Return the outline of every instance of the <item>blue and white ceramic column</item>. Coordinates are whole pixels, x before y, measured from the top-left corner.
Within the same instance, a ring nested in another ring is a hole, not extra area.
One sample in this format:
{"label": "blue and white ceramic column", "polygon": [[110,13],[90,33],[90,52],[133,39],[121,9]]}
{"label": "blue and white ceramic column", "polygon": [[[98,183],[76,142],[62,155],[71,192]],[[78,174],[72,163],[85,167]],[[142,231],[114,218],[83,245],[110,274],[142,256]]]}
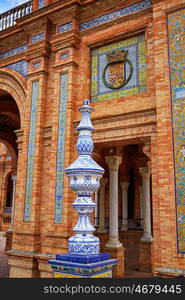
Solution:
{"label": "blue and white ceramic column", "polygon": [[117,259],[111,259],[109,254],[100,254],[99,249],[99,239],[92,234],[96,230],[90,221],[90,215],[94,210],[96,205],[92,198],[92,194],[98,190],[100,184],[100,180],[105,170],[97,164],[92,158],[93,147],[92,132],[94,130],[90,118],[90,114],[94,109],[89,105],[90,101],[88,100],[83,100],[83,106],[78,109],[82,114],[82,118],[77,130],[79,133],[77,144],[78,158],[64,171],[70,177],[70,187],[76,192],[77,196],[73,204],[74,207],[79,216],[76,226],[73,229],[75,235],[69,238],[68,245],[68,253],[66,254],[56,255],[56,260],[50,260],[49,263],[51,264],[54,271],[54,277],[68,278],[79,277],[112,277],[112,267],[117,263]]}

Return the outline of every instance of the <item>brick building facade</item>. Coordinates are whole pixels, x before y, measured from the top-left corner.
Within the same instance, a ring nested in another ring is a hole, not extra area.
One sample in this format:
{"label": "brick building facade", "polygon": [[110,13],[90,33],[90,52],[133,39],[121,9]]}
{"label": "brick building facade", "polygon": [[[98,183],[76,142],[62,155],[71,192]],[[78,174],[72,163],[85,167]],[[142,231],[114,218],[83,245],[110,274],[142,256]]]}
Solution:
{"label": "brick building facade", "polygon": [[[185,36],[184,32],[185,20],[185,0],[59,0],[32,0],[0,16],[0,185],[0,232],[6,232],[7,240],[7,252],[10,268],[10,277],[51,277],[52,273],[47,262],[53,254],[67,252],[67,242],[77,218],[71,205],[75,197],[70,189],[64,170],[76,157],[75,143],[77,136],[75,130],[80,118],[79,107],[84,99],[90,99],[93,108],[92,121],[95,128],[93,135],[94,145],[94,159],[106,170],[99,191],[95,197],[97,204],[94,220],[101,243],[102,251],[109,252],[120,260],[114,276],[125,276],[127,266],[128,252],[137,249],[136,258],[139,269],[160,276],[176,276],[185,272],[185,216],[184,199],[185,191],[184,180],[185,164],[184,115],[185,87]],[[118,185],[118,197],[112,198],[113,192],[111,187]]]}

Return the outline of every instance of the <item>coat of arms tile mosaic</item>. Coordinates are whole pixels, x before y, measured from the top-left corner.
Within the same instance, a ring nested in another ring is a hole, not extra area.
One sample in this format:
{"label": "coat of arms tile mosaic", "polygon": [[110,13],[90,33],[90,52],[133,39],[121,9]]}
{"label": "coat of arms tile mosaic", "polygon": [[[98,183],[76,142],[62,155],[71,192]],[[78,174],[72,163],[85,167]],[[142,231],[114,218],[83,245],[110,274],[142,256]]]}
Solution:
{"label": "coat of arms tile mosaic", "polygon": [[55,223],[62,223],[62,218],[63,196],[63,192],[64,170],[64,164],[65,142],[65,137],[66,115],[66,110],[68,95],[68,73],[66,73],[61,75],[60,82],[60,100],[59,107],[58,128],[58,140],[57,157],[56,176],[56,180],[55,201],[55,215],[54,219]]}
{"label": "coat of arms tile mosaic", "polygon": [[121,41],[117,42],[92,50],[91,80],[91,102],[98,102],[113,99],[119,98],[124,96],[133,95],[147,90],[146,73],[146,51],[145,38],[144,34]]}
{"label": "coat of arms tile mosaic", "polygon": [[171,88],[172,92],[171,103],[172,112],[173,128],[174,155],[175,173],[176,202],[177,216],[177,232],[178,252],[185,253],[185,29],[185,8],[175,12],[168,15],[168,25],[169,47],[170,70],[171,80]]}

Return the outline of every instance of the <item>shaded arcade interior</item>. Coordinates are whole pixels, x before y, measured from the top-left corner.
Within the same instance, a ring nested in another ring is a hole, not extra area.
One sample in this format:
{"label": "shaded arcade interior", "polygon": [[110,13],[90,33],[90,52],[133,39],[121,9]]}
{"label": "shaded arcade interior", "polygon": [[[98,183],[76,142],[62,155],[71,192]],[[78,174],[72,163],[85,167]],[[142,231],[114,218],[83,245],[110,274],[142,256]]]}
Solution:
{"label": "shaded arcade interior", "polygon": [[16,134],[16,130],[20,130],[20,116],[18,107],[15,101],[10,94],[0,89],[0,179],[0,193],[1,197],[0,206],[0,230],[5,233],[8,229],[11,231],[12,208],[13,202],[13,197],[15,196],[13,192],[15,185],[17,171],[18,151],[17,139]]}

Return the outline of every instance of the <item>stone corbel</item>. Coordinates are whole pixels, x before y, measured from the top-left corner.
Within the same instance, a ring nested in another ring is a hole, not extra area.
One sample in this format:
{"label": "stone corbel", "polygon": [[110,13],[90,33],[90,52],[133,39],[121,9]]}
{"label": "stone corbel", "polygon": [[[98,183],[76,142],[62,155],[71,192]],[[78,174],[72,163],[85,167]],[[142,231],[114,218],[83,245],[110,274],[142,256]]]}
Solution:
{"label": "stone corbel", "polygon": [[151,160],[151,145],[150,141],[145,140],[141,139],[141,143],[142,142],[145,144],[142,146],[142,150],[143,152],[148,158],[149,159]]}

